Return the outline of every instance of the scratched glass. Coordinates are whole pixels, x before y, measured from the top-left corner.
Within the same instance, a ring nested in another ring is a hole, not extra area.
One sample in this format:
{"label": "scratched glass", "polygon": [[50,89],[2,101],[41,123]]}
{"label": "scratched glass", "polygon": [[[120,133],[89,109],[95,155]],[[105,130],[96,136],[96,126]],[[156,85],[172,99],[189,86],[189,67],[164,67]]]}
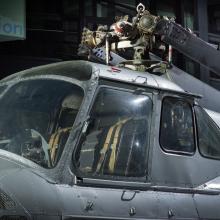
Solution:
{"label": "scratched glass", "polygon": [[220,140],[220,130],[216,124],[214,122],[202,108],[198,106],[195,107],[197,125],[198,135],[198,143],[200,152],[203,156],[214,159],[220,159],[220,144],[219,146]]}
{"label": "scratched glass", "polygon": [[43,167],[48,168],[55,166],[60,157],[81,103],[83,96],[83,91],[78,86],[62,81],[47,79],[40,79],[35,80],[27,80],[18,83],[9,88],[3,96],[0,96],[0,150],[5,150],[23,157],[36,163]]}

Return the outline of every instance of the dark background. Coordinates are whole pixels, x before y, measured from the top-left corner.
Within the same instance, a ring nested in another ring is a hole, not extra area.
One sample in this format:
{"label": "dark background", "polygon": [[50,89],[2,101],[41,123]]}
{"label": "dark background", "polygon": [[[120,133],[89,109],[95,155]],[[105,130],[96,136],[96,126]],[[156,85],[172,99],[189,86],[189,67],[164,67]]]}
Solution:
{"label": "dark background", "polygon": [[[115,15],[127,15],[134,16],[136,13],[135,8],[137,4],[141,2],[153,13],[157,15],[162,15],[175,16],[177,22],[193,30],[200,37],[209,42],[218,46],[220,39],[220,0],[144,0],[140,1],[132,0],[71,0],[26,0],[26,27],[27,31],[25,40],[4,42],[0,42],[0,67],[1,73],[0,78],[20,70],[39,65],[65,60],[80,59],[77,56],[77,48],[80,41],[81,33],[84,26],[92,28],[99,24],[113,24]],[[177,66],[214,87],[220,90],[220,80],[218,76],[183,56],[175,52],[174,62]]]}

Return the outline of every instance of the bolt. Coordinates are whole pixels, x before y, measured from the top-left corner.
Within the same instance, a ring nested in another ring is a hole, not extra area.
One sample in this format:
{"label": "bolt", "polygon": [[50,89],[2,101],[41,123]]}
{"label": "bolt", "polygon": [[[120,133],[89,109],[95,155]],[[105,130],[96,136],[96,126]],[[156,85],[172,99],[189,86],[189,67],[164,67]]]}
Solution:
{"label": "bolt", "polygon": [[93,210],[94,203],[91,201],[87,201],[87,203],[85,209],[87,211]]}
{"label": "bolt", "polygon": [[136,210],[135,207],[131,207],[129,213],[130,216],[134,216],[136,214]]}
{"label": "bolt", "polygon": [[172,210],[169,210],[168,213],[168,218],[172,218],[174,215],[174,214]]}

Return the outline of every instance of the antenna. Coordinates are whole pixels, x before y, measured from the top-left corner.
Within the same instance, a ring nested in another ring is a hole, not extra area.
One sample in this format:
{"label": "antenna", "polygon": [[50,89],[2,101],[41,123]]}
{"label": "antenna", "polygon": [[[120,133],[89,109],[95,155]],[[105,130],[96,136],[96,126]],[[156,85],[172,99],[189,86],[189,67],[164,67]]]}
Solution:
{"label": "antenna", "polygon": [[110,42],[109,44],[110,36],[111,36],[109,32],[108,34],[107,32],[105,41],[105,45],[106,49],[105,47],[106,51],[106,64],[109,65],[110,57]]}

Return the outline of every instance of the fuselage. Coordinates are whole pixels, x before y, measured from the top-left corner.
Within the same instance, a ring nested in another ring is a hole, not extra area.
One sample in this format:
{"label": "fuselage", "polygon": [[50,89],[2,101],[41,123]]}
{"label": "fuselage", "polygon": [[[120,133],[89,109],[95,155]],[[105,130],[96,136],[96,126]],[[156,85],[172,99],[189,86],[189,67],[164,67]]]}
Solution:
{"label": "fuselage", "polygon": [[220,134],[219,127],[199,104],[201,97],[185,91],[180,87],[165,77],[82,61],[69,61],[39,67],[26,70],[3,79],[0,85],[0,99],[1,105],[0,118],[0,218],[17,219],[171,219],[219,219],[220,191]]}

